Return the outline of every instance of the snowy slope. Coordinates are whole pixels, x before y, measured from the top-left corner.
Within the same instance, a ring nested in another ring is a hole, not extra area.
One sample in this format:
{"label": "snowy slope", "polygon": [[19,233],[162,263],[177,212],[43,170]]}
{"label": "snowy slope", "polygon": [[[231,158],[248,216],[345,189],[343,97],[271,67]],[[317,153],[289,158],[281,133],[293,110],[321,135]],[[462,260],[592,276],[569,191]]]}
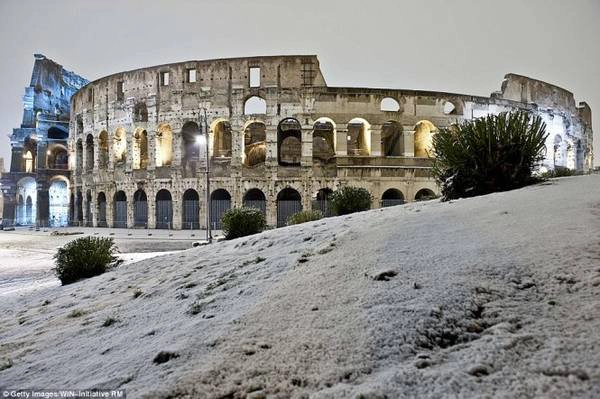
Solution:
{"label": "snowy slope", "polygon": [[[447,203],[415,203],[269,231],[259,235],[145,260],[67,287],[53,287],[0,305],[0,358],[12,359],[12,367],[0,371],[0,386],[16,388],[33,387],[126,388],[130,397],[240,397],[389,398],[423,396],[575,397],[600,397],[600,175],[560,179],[520,190]],[[174,354],[168,361],[157,364],[153,359],[162,351]],[[103,327],[108,317],[117,322]]]}

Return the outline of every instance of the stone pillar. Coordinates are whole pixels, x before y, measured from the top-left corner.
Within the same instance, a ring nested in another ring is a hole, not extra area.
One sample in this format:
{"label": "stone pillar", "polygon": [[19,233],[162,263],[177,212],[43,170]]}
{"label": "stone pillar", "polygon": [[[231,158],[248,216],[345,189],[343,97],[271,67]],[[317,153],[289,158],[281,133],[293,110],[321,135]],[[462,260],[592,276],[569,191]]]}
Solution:
{"label": "stone pillar", "polygon": [[181,133],[173,131],[172,138],[172,146],[173,154],[172,163],[172,167],[179,168],[182,164],[183,155],[182,152],[182,140]]}
{"label": "stone pillar", "polygon": [[125,170],[126,172],[130,172],[132,171],[133,163],[133,153],[134,155],[133,147],[135,139],[133,137],[133,133],[130,128],[125,134],[126,138],[126,155]]}
{"label": "stone pillar", "polygon": [[156,166],[156,129],[153,127],[152,129],[147,130],[148,137],[147,135],[148,145],[148,157],[149,157],[147,166],[147,170],[155,170]]}
{"label": "stone pillar", "polygon": [[[126,190],[127,200],[127,225],[126,223],[127,228],[133,228],[134,226],[134,191],[127,192]],[[130,163],[129,166],[131,165]]]}
{"label": "stone pillar", "polygon": [[114,171],[114,147],[113,149],[114,142],[114,138],[112,133],[108,132],[107,131],[108,135],[108,170],[110,171]]}
{"label": "stone pillar", "polygon": [[94,144],[93,151],[94,157],[93,172],[96,176],[99,170],[100,160],[99,161],[100,155],[100,139],[98,134],[94,139]]}
{"label": "stone pillar", "polygon": [[313,131],[312,126],[302,127],[301,138],[302,147],[301,152],[301,166],[312,167],[313,145]]}
{"label": "stone pillar", "polygon": [[106,198],[106,218],[107,226],[110,228],[114,227],[114,196],[115,192],[111,189],[112,190],[108,190],[105,192]]}
{"label": "stone pillar", "polygon": [[181,213],[182,201],[181,194],[176,190],[171,191],[172,201],[172,213],[173,217],[172,224],[172,229],[177,230],[181,230],[182,226],[182,211]]}
{"label": "stone pillar", "polygon": [[82,214],[83,212],[82,218],[83,222],[83,226],[87,226],[87,222],[88,222],[87,218],[88,216],[86,211],[87,209],[87,194],[85,188],[86,187],[82,187]]}
{"label": "stone pillar", "polygon": [[372,125],[370,129],[371,137],[371,151],[370,155],[373,156],[381,156],[383,151],[382,152],[381,133],[381,125]]}
{"label": "stone pillar", "polygon": [[415,132],[412,127],[408,127],[408,128],[405,127],[403,131],[404,149],[404,151],[402,155],[406,157],[414,157],[414,134]]}
{"label": "stone pillar", "polygon": [[278,166],[277,139],[277,127],[267,126],[266,129],[266,151],[267,151],[265,164],[268,166]]}
{"label": "stone pillar", "polygon": [[348,134],[347,125],[338,125],[336,132],[336,138],[335,136],[336,144],[336,156],[347,156],[347,136]]}
{"label": "stone pillar", "polygon": [[147,224],[148,222],[148,228],[153,229],[157,228],[156,227],[156,212],[155,208],[156,196],[155,190],[149,190],[146,192],[147,196],[147,205],[148,219]]}
{"label": "stone pillar", "polygon": [[273,194],[267,194],[266,203],[266,217],[267,225],[275,227],[277,224],[277,205],[276,207],[277,199],[277,194],[276,192]]}
{"label": "stone pillar", "polygon": [[231,128],[232,142],[232,147],[231,166],[236,167],[242,165],[244,157],[244,131],[243,126],[231,124]]}

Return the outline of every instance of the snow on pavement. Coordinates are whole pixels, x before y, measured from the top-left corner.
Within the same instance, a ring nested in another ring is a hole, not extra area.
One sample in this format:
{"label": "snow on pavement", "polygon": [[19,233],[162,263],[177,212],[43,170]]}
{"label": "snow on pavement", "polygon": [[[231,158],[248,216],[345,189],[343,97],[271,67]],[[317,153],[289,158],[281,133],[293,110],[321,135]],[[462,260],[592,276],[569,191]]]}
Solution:
{"label": "snow on pavement", "polygon": [[16,388],[34,387],[125,388],[131,397],[255,397],[374,398],[462,396],[600,397],[600,293],[600,175],[557,179],[515,191],[444,203],[415,203],[268,231],[262,234],[152,258],[123,266],[104,275],[64,287],[57,286],[22,296],[18,304],[0,303],[0,357],[7,366],[0,373],[0,386]]}

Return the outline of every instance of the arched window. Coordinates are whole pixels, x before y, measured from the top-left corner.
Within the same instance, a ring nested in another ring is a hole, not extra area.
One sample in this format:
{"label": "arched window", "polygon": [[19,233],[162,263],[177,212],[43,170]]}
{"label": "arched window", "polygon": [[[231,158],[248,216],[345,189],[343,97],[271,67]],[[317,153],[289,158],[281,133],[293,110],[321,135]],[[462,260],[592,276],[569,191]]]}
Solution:
{"label": "arched window", "polygon": [[313,124],[313,161],[318,161],[324,163],[326,163],[335,157],[335,149],[336,145],[335,140],[335,124],[330,118],[320,118]]}
{"label": "arched window", "polygon": [[432,144],[433,136],[437,128],[429,121],[424,120],[419,122],[415,127],[414,140],[414,157],[428,158],[433,156],[432,149]]}
{"label": "arched window", "polygon": [[381,101],[380,106],[380,111],[396,112],[400,110],[400,106],[397,100],[394,99],[390,97],[386,97]]}
{"label": "arched window", "polygon": [[299,166],[301,162],[302,149],[301,134],[301,125],[295,118],[286,118],[279,123],[277,133],[277,141],[278,163],[284,166]]}
{"label": "arched window", "polygon": [[553,159],[554,167],[559,166],[564,166],[564,162],[563,149],[564,144],[562,138],[558,133],[554,138],[553,155]]}
{"label": "arched window", "polygon": [[164,166],[170,166],[172,161],[173,155],[173,136],[171,127],[167,124],[161,124],[158,128],[156,135],[156,142],[155,140],[156,148],[156,167]]}
{"label": "arched window", "polygon": [[361,118],[355,118],[348,122],[347,128],[348,132],[347,137],[347,155],[357,155],[368,156],[371,152],[371,145],[370,124],[365,120]]}
{"label": "arched window", "polygon": [[244,114],[248,115],[267,114],[267,108],[266,101],[260,97],[256,96],[252,96],[247,99],[244,104]]}
{"label": "arched window", "polygon": [[401,156],[404,151],[404,145],[403,140],[402,129],[399,123],[395,121],[389,121],[384,123],[382,127],[381,137],[382,145],[382,151],[384,156]]}
{"label": "arched window", "polygon": [[260,122],[250,122],[244,130],[244,143],[245,165],[248,166],[255,166],[264,163],[266,158],[266,127],[264,123]]}
{"label": "arched window", "polygon": [[92,170],[94,166],[94,139],[92,135],[93,134],[88,134],[86,138],[86,170]]}
{"label": "arched window", "polygon": [[220,120],[213,123],[213,127],[211,129],[213,133],[213,157],[231,157],[232,151],[232,137],[231,126],[229,121],[224,120]]}
{"label": "arched window", "polygon": [[146,169],[148,162],[148,143],[147,134],[146,130],[138,129],[134,133],[133,154],[133,169]]}

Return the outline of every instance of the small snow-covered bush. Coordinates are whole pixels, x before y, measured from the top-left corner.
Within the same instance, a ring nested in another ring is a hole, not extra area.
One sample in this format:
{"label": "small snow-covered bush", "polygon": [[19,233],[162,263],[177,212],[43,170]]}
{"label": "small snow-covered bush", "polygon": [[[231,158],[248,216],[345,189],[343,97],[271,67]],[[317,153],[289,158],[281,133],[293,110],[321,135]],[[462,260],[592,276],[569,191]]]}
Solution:
{"label": "small snow-covered bush", "polygon": [[343,215],[363,211],[370,209],[372,200],[371,194],[364,188],[349,186],[345,186],[331,194],[330,199],[330,205],[336,215]]}
{"label": "small snow-covered bush", "polygon": [[536,164],[544,159],[545,143],[547,137],[546,126],[541,117],[518,111],[520,112],[507,112],[467,121],[442,129],[433,136],[433,151],[435,156],[433,174],[440,184],[444,200],[481,195],[499,191],[515,189],[536,182],[531,174]]}
{"label": "small snow-covered bush", "polygon": [[266,221],[264,215],[259,209],[248,207],[241,207],[228,210],[222,217],[222,229],[227,240],[263,232],[266,226]]}
{"label": "small snow-covered bush", "polygon": [[582,173],[579,173],[575,170],[563,167],[557,166],[553,169],[555,170],[550,170],[540,174],[539,177],[543,179],[549,178],[564,177],[573,176]]}
{"label": "small snow-covered bush", "polygon": [[56,266],[54,270],[63,285],[69,284],[85,278],[96,276],[101,274],[111,267],[117,265],[116,247],[112,238],[96,237],[89,236],[76,239],[59,248],[57,252],[54,256]]}
{"label": "small snow-covered bush", "polygon": [[306,211],[301,211],[294,214],[288,217],[287,221],[287,225],[291,225],[304,223],[321,219],[323,216],[322,212],[318,210],[304,210]]}

